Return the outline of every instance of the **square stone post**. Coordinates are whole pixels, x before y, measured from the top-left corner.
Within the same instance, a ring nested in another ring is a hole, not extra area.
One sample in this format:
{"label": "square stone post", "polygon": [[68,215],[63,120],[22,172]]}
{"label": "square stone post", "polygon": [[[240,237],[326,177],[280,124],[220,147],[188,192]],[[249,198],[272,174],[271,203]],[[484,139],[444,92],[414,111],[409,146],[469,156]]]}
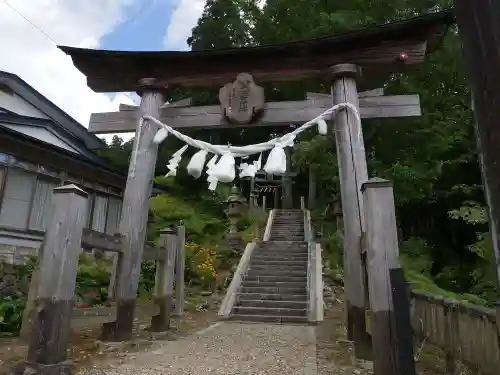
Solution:
{"label": "square stone post", "polygon": [[65,375],[71,373],[71,363],[68,359],[67,349],[70,342],[72,309],[73,309],[79,256],[82,250],[81,242],[87,208],[87,193],[74,185],[69,185],[53,189],[54,213],[45,235],[45,246],[41,256],[38,288],[34,290],[36,297],[35,305],[37,309],[34,313],[26,363],[22,364],[23,370],[19,367],[12,370],[12,375],[27,373]]}
{"label": "square stone post", "polygon": [[374,375],[415,375],[415,366],[413,358],[413,345],[408,296],[405,286],[403,271],[399,266],[398,257],[399,253],[396,217],[392,183],[387,180],[374,178],[364,183],[362,188],[364,200],[366,231],[367,263],[370,305],[372,312],[372,333],[373,347],[378,349],[373,351]]}
{"label": "square stone post", "polygon": [[185,292],[184,276],[185,270],[185,263],[186,259],[185,246],[186,230],[185,226],[182,224],[177,227],[177,241],[178,241],[176,262],[175,273],[175,292],[176,298],[174,316],[183,316],[184,312]]}
{"label": "square stone post", "polygon": [[156,262],[156,272],[154,296],[155,303],[159,306],[159,314],[152,317],[151,324],[151,328],[153,332],[160,332],[167,331],[170,326],[170,317],[172,316],[173,294],[173,286],[176,258],[178,246],[178,239],[175,231],[170,228],[165,228],[160,231],[160,236],[161,246],[165,251],[165,257],[161,260]]}

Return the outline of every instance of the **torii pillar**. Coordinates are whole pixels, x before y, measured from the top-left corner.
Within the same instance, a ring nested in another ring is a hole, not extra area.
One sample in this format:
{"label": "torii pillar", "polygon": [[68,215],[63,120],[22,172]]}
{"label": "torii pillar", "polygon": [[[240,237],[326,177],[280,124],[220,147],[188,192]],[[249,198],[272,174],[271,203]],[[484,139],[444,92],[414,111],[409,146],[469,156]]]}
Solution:
{"label": "torii pillar", "polygon": [[[334,124],[334,130],[339,169],[342,207],[344,224],[344,236],[343,247],[344,251],[345,291],[347,317],[348,339],[354,342],[356,357],[367,359],[371,357],[371,339],[366,329],[367,292],[365,271],[362,260],[363,252],[361,245],[362,234],[364,230],[364,221],[363,200],[361,190],[362,184],[368,180],[366,158],[361,124],[348,108],[337,113]],[[332,83],[331,89],[334,105],[345,102],[350,103],[359,109],[359,101],[356,80],[358,73],[358,66],[350,64],[340,64],[330,68]]]}
{"label": "torii pillar", "polygon": [[112,341],[127,341],[132,338],[133,322],[136,304],[136,300],[141,268],[141,261],[146,239],[146,233],[148,217],[149,199],[151,194],[157,157],[158,145],[152,141],[157,132],[159,127],[151,121],[147,121],[141,124],[141,116],[148,115],[156,118],[160,118],[160,106],[166,102],[165,85],[158,86],[155,78],[146,78],[139,81],[137,92],[142,97],[138,115],[136,133],[134,143],[123,200],[123,205],[119,227],[119,232],[123,237],[123,246],[118,265],[118,277],[115,295],[117,305],[116,322],[104,323],[102,339]]}

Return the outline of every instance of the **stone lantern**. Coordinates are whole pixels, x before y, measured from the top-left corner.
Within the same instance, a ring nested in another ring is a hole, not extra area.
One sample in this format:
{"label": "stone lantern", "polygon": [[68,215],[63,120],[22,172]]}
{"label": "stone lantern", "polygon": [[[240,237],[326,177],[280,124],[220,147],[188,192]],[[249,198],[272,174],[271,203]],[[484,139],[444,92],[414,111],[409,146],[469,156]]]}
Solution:
{"label": "stone lantern", "polygon": [[237,233],[237,224],[238,220],[241,216],[243,214],[244,198],[239,195],[239,189],[234,185],[231,190],[231,194],[226,201],[227,206],[224,211],[230,222],[230,226],[229,233]]}
{"label": "stone lantern", "polygon": [[230,225],[229,232],[226,237],[227,242],[229,246],[235,250],[243,250],[243,244],[240,237],[238,233],[237,225],[238,221],[244,212],[243,212],[246,201],[240,194],[239,189],[234,185],[231,190],[231,194],[226,201],[227,206],[224,211],[229,220]]}

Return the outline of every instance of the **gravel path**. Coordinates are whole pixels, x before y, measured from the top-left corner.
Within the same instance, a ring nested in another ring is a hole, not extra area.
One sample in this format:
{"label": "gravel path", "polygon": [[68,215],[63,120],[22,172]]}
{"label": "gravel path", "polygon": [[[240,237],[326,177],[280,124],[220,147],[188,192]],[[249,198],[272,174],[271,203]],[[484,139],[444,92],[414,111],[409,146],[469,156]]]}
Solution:
{"label": "gravel path", "polygon": [[215,324],[206,329],[178,341],[165,342],[162,347],[153,351],[138,354],[133,358],[127,359],[125,363],[112,369],[110,373],[123,375],[128,374],[142,375],[163,374],[192,375],[217,374],[255,374],[316,375],[316,356],[315,333],[313,327],[292,325],[243,324],[223,322]]}

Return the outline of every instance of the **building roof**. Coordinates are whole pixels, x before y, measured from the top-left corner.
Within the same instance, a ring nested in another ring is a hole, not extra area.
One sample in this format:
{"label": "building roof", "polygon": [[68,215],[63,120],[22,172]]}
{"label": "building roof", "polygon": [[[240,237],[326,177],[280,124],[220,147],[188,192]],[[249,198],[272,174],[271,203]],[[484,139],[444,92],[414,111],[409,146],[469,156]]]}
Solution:
{"label": "building roof", "polygon": [[[43,151],[40,155],[57,154],[67,160],[71,159],[78,164],[97,172],[102,177],[108,174],[109,179],[120,183],[116,186],[124,188],[126,180],[126,171],[120,171],[108,165],[103,159],[96,155],[93,150],[105,147],[105,142],[96,136],[69,115],[54,104],[17,75],[0,70],[0,85],[9,87],[14,93],[46,115],[48,118],[40,118],[21,115],[0,106],[0,139],[9,140],[15,140],[17,144],[28,145]],[[57,137],[63,142],[67,142],[70,147],[65,148],[38,138],[31,132],[18,131],[29,126],[34,129],[45,130]],[[8,150],[11,154],[17,152],[17,157],[21,157],[28,151],[14,147],[11,151],[8,144],[2,142],[2,151]],[[154,193],[165,191],[165,187],[154,183]],[[77,152],[70,151],[71,147]]]}
{"label": "building roof", "polygon": [[[32,149],[37,149],[36,155],[44,155],[41,159],[45,159],[49,155],[57,154],[64,160],[71,160],[73,164],[79,166],[80,172],[85,170],[96,179],[110,183],[119,188],[124,188],[126,181],[126,173],[110,166],[102,159],[93,153],[78,154],[50,143],[12,129],[5,124],[40,126],[51,126],[51,120],[40,119],[21,116],[11,113],[6,115],[2,113],[3,108],[0,108],[0,140],[3,140],[2,145],[2,150],[19,157],[27,157],[27,154],[32,154],[31,150],[26,150],[26,146]],[[166,187],[155,182],[153,184],[153,194],[161,193],[166,191]],[[11,142],[4,142],[7,141],[15,141],[17,142],[10,150]],[[68,163],[65,161],[63,169],[67,169]]]}
{"label": "building roof", "polygon": [[[9,129],[18,132],[26,137],[35,139],[41,143],[45,143],[57,149],[66,150],[73,150],[72,154],[76,157],[84,157],[94,164],[107,168],[106,163],[93,152],[80,142],[75,142],[75,137],[69,137],[67,132],[57,123],[51,119],[45,119],[20,115],[0,107],[0,127],[3,129]],[[36,137],[31,131],[25,132],[19,130],[28,128],[43,130],[61,141],[56,143],[45,141]]]}
{"label": "building roof", "polygon": [[[24,158],[33,162],[33,155],[41,164],[45,160],[50,159],[50,163],[44,163],[54,168],[68,169],[78,167],[80,175],[83,170],[88,171],[87,178],[91,175],[98,180],[110,182],[114,181],[114,186],[124,188],[125,178],[124,174],[106,165],[101,159],[96,156],[90,158],[86,155],[76,153],[41,140],[24,133],[15,130],[5,125],[4,119],[0,114],[0,140],[2,140],[2,151],[13,155],[20,158]],[[59,159],[63,160],[64,164],[60,163]]]}
{"label": "building roof", "polygon": [[[0,85],[4,85],[9,87],[14,92],[36,108],[45,114],[54,121],[61,130],[65,132],[76,141],[82,143],[89,149],[98,149],[105,146],[105,142],[90,132],[81,124],[64,111],[57,106],[17,75],[0,70]],[[3,112],[5,113],[5,108]]]}
{"label": "building roof", "polygon": [[[138,81],[143,78],[156,78],[161,86],[175,85],[194,86],[219,86],[230,82],[240,72],[250,72],[259,83],[271,81],[296,80],[323,74],[329,66],[340,63],[354,63],[363,67],[364,74],[371,75],[384,73],[401,69],[405,65],[422,63],[427,52],[434,49],[454,19],[452,9],[413,18],[328,37],[299,41],[277,45],[215,50],[178,52],[166,51],[142,52],[98,50],[59,46],[61,50],[71,56],[74,64],[87,78],[88,85],[97,92],[119,92],[136,90]],[[403,65],[399,58],[403,51],[408,57]]]}

